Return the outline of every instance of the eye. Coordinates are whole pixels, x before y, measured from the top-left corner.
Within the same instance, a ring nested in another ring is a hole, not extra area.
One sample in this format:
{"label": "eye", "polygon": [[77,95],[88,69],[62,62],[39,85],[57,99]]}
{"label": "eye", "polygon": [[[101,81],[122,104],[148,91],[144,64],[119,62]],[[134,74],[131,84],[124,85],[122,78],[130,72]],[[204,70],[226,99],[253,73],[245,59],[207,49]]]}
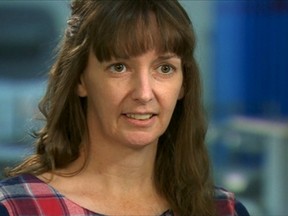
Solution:
{"label": "eye", "polygon": [[110,71],[116,73],[122,73],[126,71],[126,66],[124,64],[120,63],[116,63],[116,64],[111,65],[109,68]]}
{"label": "eye", "polygon": [[158,67],[158,70],[157,68],[158,72],[165,74],[169,74],[175,71],[175,68],[170,65],[166,64],[164,65],[160,65],[162,66]]}

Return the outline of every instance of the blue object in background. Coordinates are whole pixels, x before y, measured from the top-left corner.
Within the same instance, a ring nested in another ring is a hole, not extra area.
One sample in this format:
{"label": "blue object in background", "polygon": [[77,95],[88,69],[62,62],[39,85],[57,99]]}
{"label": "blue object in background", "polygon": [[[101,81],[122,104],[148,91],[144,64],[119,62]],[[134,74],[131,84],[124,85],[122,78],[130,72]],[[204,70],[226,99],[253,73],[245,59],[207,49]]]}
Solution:
{"label": "blue object in background", "polygon": [[[37,104],[43,94],[46,80],[46,75],[51,63],[51,60],[54,54],[53,50],[60,38],[58,34],[59,22],[57,19],[57,9],[65,8],[66,3],[63,1],[45,1],[41,2],[35,1],[0,1],[0,99],[0,177],[1,179],[4,167],[13,165],[24,158],[31,150],[34,139],[30,135],[33,130],[37,128],[41,123],[39,120],[32,123],[32,119],[38,115]],[[62,10],[60,14],[63,14],[66,11]]]}
{"label": "blue object in background", "polygon": [[52,13],[45,8],[27,4],[23,6],[10,4],[1,5],[0,10],[0,66],[1,70],[0,79],[12,81],[20,80],[22,82],[28,79],[37,79],[42,78],[44,73],[46,72],[50,65],[50,59],[52,58],[52,54],[51,50],[55,47],[57,38],[54,18]]}
{"label": "blue object in background", "polygon": [[217,3],[215,29],[216,33],[215,44],[215,49],[217,54],[215,57],[215,94],[216,108],[215,115],[220,117],[224,114],[240,114],[252,116],[277,118],[285,116],[288,116],[288,100],[286,95],[288,91],[288,18],[288,1],[274,0],[257,0],[253,1],[220,1]]}
{"label": "blue object in background", "polygon": [[245,2],[245,8],[247,9],[245,23],[245,40],[243,41],[245,46],[245,56],[244,61],[245,73],[244,82],[247,83],[247,88],[244,90],[246,113],[250,115],[265,115],[275,117],[282,115],[288,116],[288,101],[287,97],[288,87],[288,30],[288,2],[284,1],[258,0],[259,1]]}
{"label": "blue object in background", "polygon": [[[284,156],[287,152],[286,122],[280,128],[277,123],[279,119],[284,122],[288,115],[288,0],[266,0],[234,1],[217,1],[216,8],[214,47],[215,52],[214,61],[214,94],[215,108],[213,114],[216,129],[220,130],[219,138],[211,146],[211,153],[216,172],[223,183],[227,178],[230,184],[239,189],[239,183],[245,183],[239,192],[245,197],[249,197],[249,201],[259,208],[262,213],[252,215],[283,215],[287,212],[285,197],[287,193],[286,168],[287,163]],[[233,125],[238,127],[232,128],[230,123],[227,127],[221,127],[222,120],[229,120],[233,122],[233,117],[240,115],[251,120],[242,125],[242,133],[236,120]],[[255,118],[254,128],[249,127]],[[270,122],[264,127],[265,119]],[[269,138],[267,131],[271,131]],[[257,123],[257,119],[263,121]]]}

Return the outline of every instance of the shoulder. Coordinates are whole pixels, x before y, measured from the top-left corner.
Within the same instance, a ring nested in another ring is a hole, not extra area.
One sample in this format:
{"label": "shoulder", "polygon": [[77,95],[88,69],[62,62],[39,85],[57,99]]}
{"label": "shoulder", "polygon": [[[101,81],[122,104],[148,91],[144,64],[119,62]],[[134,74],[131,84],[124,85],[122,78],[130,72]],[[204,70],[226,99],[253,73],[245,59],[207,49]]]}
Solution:
{"label": "shoulder", "polygon": [[[2,201],[6,199],[18,198],[23,197],[27,197],[39,194],[42,191],[38,189],[45,188],[46,184],[34,176],[29,174],[24,174],[18,176],[5,179],[1,181],[0,182],[0,201]],[[37,186],[36,188],[34,187]]]}
{"label": "shoulder", "polygon": [[[49,207],[49,203],[57,204],[61,198],[54,190],[45,183],[40,180],[34,176],[29,174],[24,174],[14,177],[5,179],[0,182],[0,201],[1,209],[6,208],[10,215],[37,215],[44,210],[44,213]],[[61,203],[57,205],[61,207]]]}
{"label": "shoulder", "polygon": [[226,189],[219,187],[215,187],[214,193],[215,197],[214,196],[216,207],[216,208],[218,215],[241,216],[249,216],[249,214],[248,212],[242,203],[236,199],[234,193],[231,192],[226,190]]}
{"label": "shoulder", "polygon": [[6,216],[7,215],[96,215],[66,199],[65,197],[52,187],[48,184],[34,176],[29,174],[25,174],[14,177],[5,179],[0,182],[0,215]]}
{"label": "shoulder", "polygon": [[0,201],[2,201],[8,198],[10,198],[21,194],[24,192],[25,184],[29,183],[32,176],[30,178],[30,175],[18,175],[20,176],[8,178],[0,181]]}

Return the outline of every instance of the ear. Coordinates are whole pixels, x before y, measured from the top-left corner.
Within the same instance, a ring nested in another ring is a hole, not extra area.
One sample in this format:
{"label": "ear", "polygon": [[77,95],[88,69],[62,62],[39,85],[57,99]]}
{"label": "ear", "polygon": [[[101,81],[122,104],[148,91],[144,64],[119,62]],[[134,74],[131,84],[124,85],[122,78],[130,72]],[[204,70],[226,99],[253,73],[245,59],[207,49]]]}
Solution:
{"label": "ear", "polygon": [[78,96],[82,97],[86,97],[87,95],[87,89],[85,84],[84,73],[82,73],[80,77],[79,84],[78,82],[77,88],[77,92]]}
{"label": "ear", "polygon": [[184,88],[184,87],[182,84],[182,86],[179,93],[178,98],[178,100],[181,100],[184,96],[184,91],[185,93]]}

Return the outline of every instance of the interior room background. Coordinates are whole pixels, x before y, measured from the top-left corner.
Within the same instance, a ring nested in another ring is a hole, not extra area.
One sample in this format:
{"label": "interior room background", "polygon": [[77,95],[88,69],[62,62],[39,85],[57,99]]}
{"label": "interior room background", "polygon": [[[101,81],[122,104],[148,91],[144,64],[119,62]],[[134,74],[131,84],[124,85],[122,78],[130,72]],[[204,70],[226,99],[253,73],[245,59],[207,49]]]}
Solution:
{"label": "interior room background", "polygon": [[[286,214],[286,208],[288,189],[287,183],[288,147],[288,86],[288,1],[283,0],[225,1],[182,0],[181,2],[189,13],[195,28],[198,42],[196,54],[202,74],[204,101],[209,123],[207,138],[207,144],[213,163],[213,172],[215,183],[235,192],[237,196],[247,207],[251,214],[256,216],[273,215],[278,216]],[[30,135],[32,130],[41,126],[41,121],[34,121],[37,116],[37,104],[44,91],[46,82],[46,74],[55,54],[54,48],[61,39],[69,13],[69,1],[6,1],[0,0],[0,169],[13,165],[32,151],[33,145],[33,139]],[[1,171],[0,178],[4,178]]]}

